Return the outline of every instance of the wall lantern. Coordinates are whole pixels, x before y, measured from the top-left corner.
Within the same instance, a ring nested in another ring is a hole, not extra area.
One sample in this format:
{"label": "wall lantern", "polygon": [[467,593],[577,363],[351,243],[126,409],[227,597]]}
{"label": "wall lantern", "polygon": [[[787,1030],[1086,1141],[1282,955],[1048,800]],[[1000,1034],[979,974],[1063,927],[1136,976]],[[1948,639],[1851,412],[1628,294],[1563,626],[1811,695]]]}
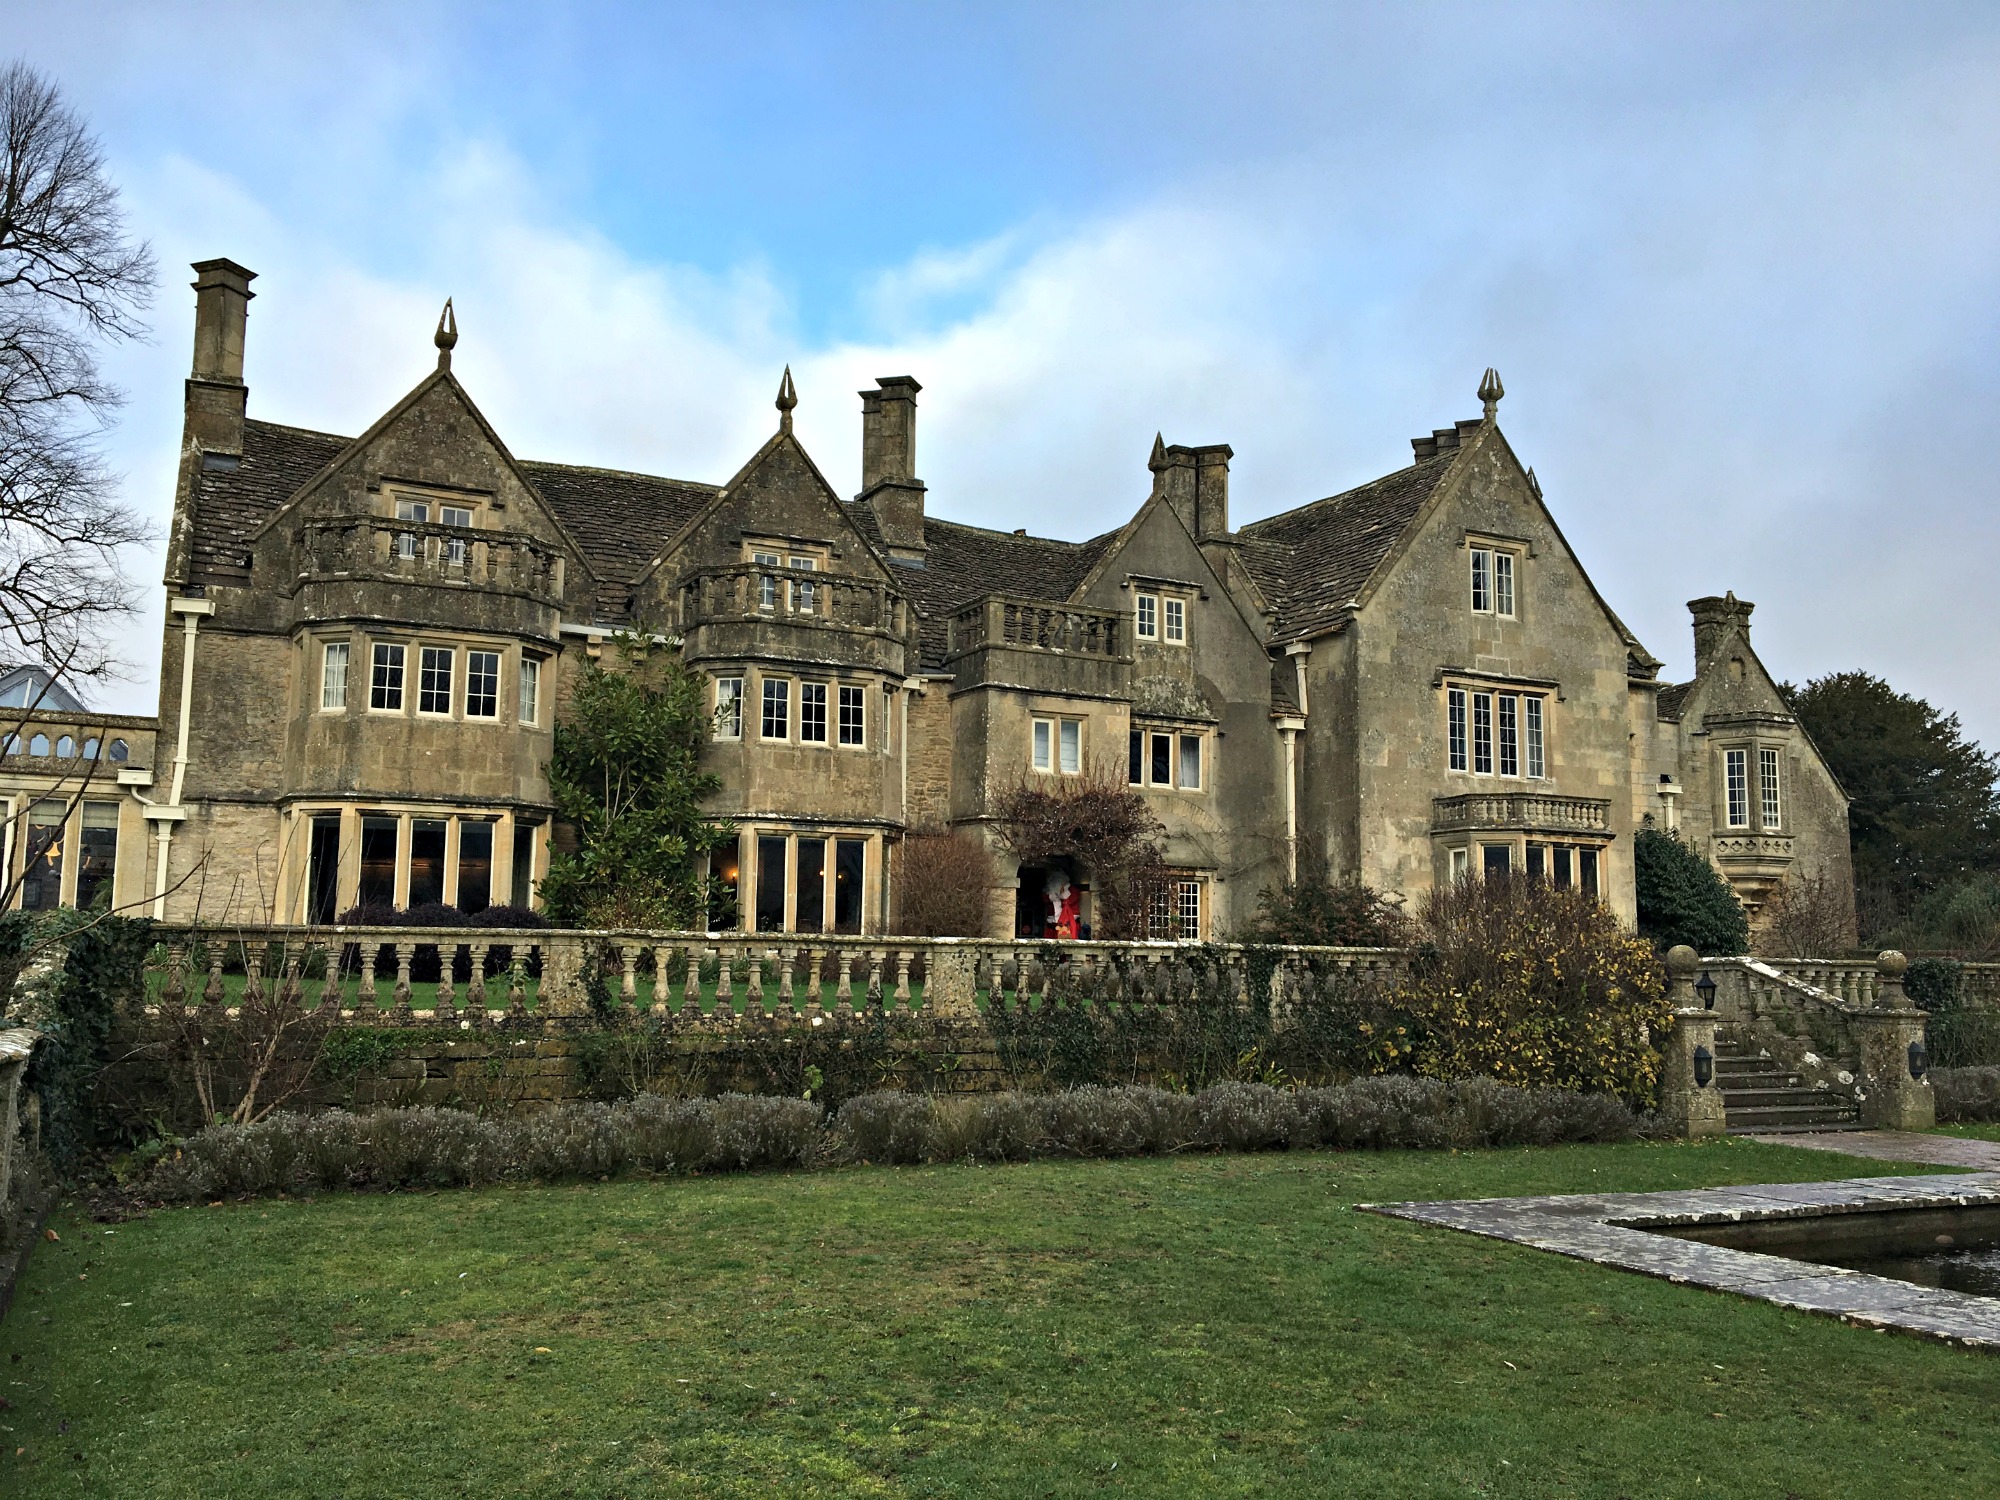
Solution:
{"label": "wall lantern", "polygon": [[1695,992],[1701,1000],[1704,1010],[1713,1010],[1718,987],[1708,972],[1704,970],[1700,978],[1694,986]]}
{"label": "wall lantern", "polygon": [[1924,1041],[1918,1040],[1910,1043],[1908,1049],[1908,1069],[1913,1080],[1922,1080],[1928,1069],[1928,1054]]}
{"label": "wall lantern", "polygon": [[1713,1054],[1706,1045],[1696,1047],[1693,1056],[1693,1074],[1697,1088],[1708,1088],[1714,1076]]}

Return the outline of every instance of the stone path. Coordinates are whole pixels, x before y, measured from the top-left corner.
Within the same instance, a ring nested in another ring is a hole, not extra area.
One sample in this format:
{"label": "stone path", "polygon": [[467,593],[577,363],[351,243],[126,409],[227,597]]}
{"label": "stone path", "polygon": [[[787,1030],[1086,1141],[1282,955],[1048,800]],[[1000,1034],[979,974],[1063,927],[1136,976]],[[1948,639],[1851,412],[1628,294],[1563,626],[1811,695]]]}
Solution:
{"label": "stone path", "polygon": [[[2000,1351],[2000,1300],[1926,1287],[1835,1267],[1678,1239],[1661,1229],[1902,1209],[1946,1209],[1969,1206],[2000,1207],[2000,1174],[1975,1173],[1862,1179],[1665,1192],[1355,1205],[1358,1209],[1518,1243],[1605,1265],[1834,1317],[1864,1327],[1900,1330],[1943,1341]],[[1883,1133],[1886,1140],[1992,1147],[1951,1138]],[[1853,1132],[1831,1139],[1824,1149],[1849,1150],[1873,1132]]]}
{"label": "stone path", "polygon": [[1774,1144],[1838,1153],[1892,1162],[1960,1167],[1979,1171],[2000,1172],[2000,1142],[1900,1131],[1872,1130],[1822,1133],[1779,1133],[1758,1135],[1754,1139],[1760,1144]]}

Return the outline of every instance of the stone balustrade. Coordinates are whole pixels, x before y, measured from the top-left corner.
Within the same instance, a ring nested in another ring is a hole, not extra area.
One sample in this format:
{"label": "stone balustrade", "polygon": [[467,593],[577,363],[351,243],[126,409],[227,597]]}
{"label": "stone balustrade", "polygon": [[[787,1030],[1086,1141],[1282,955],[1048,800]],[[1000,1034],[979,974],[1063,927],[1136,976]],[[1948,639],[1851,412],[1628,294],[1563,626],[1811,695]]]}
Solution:
{"label": "stone balustrade", "polygon": [[563,558],[559,551],[527,533],[473,528],[362,516],[309,520],[302,529],[300,585],[351,580],[465,587],[519,594],[548,604],[560,603],[563,584]]}
{"label": "stone balustrade", "polygon": [[1126,617],[1122,613],[989,595],[961,609],[951,619],[948,658],[983,648],[997,647],[1126,661],[1130,659]]}
{"label": "stone balustrade", "polygon": [[909,603],[899,592],[876,580],[835,573],[811,572],[751,563],[701,570],[683,579],[680,592],[680,627],[687,634],[705,625],[744,621],[774,621],[904,637],[910,626]]}
{"label": "stone balustrade", "polygon": [[1434,798],[1433,832],[1479,829],[1605,835],[1609,832],[1609,800],[1519,792],[1480,793]]}
{"label": "stone balustrade", "polygon": [[743,1020],[808,1025],[845,1014],[917,1012],[973,1020],[980,1010],[1033,1008],[1052,1001],[1126,1007],[1188,1003],[1271,1004],[1280,1022],[1293,1007],[1343,986],[1386,994],[1407,974],[1410,956],[1400,950],[1183,944],[842,937],[795,934],[598,932],[545,929],[274,927],[207,929],[160,927],[142,1006],[167,1012],[198,1004],[229,1009],[282,992],[308,1008],[330,1007],[343,1024],[522,1028],[646,1015],[725,1027]]}

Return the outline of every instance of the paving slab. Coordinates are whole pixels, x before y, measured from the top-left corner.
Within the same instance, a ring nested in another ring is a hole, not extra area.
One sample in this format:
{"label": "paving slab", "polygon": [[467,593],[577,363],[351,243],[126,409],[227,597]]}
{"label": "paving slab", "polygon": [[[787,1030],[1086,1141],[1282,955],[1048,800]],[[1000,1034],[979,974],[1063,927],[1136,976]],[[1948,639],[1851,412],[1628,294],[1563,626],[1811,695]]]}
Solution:
{"label": "paving slab", "polygon": [[1817,1133],[1781,1133],[1756,1136],[1757,1144],[1781,1145],[1905,1163],[1959,1166],[1986,1171],[2000,1171],[2000,1143],[1916,1132],[1890,1131],[1860,1131]]}
{"label": "paving slab", "polygon": [[[1358,1210],[1494,1238],[1683,1284],[1740,1295],[1873,1328],[1891,1329],[1958,1345],[2000,1351],[2000,1301],[1760,1252],[1737,1250],[1674,1237],[1673,1228],[1929,1208],[2000,1205],[2000,1171],[1915,1177],[1854,1179],[1645,1193],[1580,1195],[1355,1205]],[[1910,1136],[1920,1143],[1952,1138]]]}

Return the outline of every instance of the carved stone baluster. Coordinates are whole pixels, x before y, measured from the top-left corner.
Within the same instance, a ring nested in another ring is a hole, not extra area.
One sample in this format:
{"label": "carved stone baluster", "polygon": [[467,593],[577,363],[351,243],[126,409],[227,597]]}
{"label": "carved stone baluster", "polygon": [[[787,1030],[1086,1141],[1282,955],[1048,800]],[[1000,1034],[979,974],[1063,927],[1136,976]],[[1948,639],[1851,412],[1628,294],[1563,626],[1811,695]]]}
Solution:
{"label": "carved stone baluster", "polygon": [[899,949],[896,954],[896,980],[893,993],[895,1008],[910,1010],[911,991],[910,976],[914,955],[910,949]]}
{"label": "carved stone baluster", "polygon": [[623,1006],[636,1006],[637,996],[637,971],[639,952],[637,944],[622,943],[615,946],[621,969],[620,995]]}
{"label": "carved stone baluster", "polygon": [[838,964],[836,984],[836,1013],[843,1016],[852,1015],[852,978],[853,954],[850,949],[843,947],[838,952]]}
{"label": "carved stone baluster", "polygon": [[794,988],[793,966],[798,950],[788,945],[774,951],[779,973],[777,1013],[780,1019],[788,1024],[792,1021],[794,1012],[793,1002]]}
{"label": "carved stone baluster", "polygon": [[393,944],[397,973],[393,994],[394,998],[393,1015],[398,1023],[407,1024],[412,1018],[410,972],[416,945],[411,942],[399,941]]}
{"label": "carved stone baluster", "polygon": [[524,1028],[530,1023],[526,1004],[527,958],[519,945],[514,945],[510,954],[507,996],[507,1012],[503,1025],[514,1028]]}
{"label": "carved stone baluster", "polygon": [[880,1008],[884,1002],[884,991],[883,986],[884,968],[887,956],[885,951],[878,949],[869,951],[870,972],[865,999],[869,1008]]}
{"label": "carved stone baluster", "polygon": [[345,946],[335,941],[322,948],[324,964],[318,1009],[325,1013],[325,1020],[336,1022],[340,1019],[343,998],[341,990],[341,972]]}
{"label": "carved stone baluster", "polygon": [[380,1017],[380,996],[377,976],[378,944],[372,941],[364,941],[359,945],[360,979],[357,992],[356,1019],[371,1025]]}
{"label": "carved stone baluster", "polygon": [[173,940],[168,946],[168,960],[166,978],[159,995],[159,1004],[163,1013],[177,1015],[184,1011],[186,995],[184,972],[190,956],[188,943]]}
{"label": "carved stone baluster", "polygon": [[681,1016],[690,1018],[698,1016],[700,1012],[701,984],[700,972],[702,948],[692,944],[687,949],[682,997]]}
{"label": "carved stone baluster", "polygon": [[486,967],[491,944],[486,941],[474,941],[469,944],[469,974],[466,993],[466,1011],[475,1029],[486,1026],[489,1022],[488,1007],[489,997]]}
{"label": "carved stone baluster", "polygon": [[457,1020],[455,972],[458,945],[454,942],[439,941],[434,946],[439,966],[439,978],[434,1004],[434,1020],[441,1025],[454,1025]]}
{"label": "carved stone baluster", "polygon": [[655,1018],[664,1018],[669,1014],[671,993],[670,964],[670,949],[649,944],[645,948],[645,967],[649,973],[648,998],[644,1009]]}
{"label": "carved stone baluster", "polygon": [[728,945],[717,945],[718,973],[714,1013],[719,1015],[726,1011],[732,1016],[736,1010],[733,992],[734,955]]}
{"label": "carved stone baluster", "polygon": [[211,945],[209,952],[209,969],[202,996],[203,1004],[222,1006],[226,999],[226,989],[222,974],[224,960],[223,949],[218,945]]}
{"label": "carved stone baluster", "polygon": [[748,971],[746,986],[746,1011],[754,1017],[761,1017],[764,1012],[764,990],[763,973],[766,950],[753,946],[747,951]]}
{"label": "carved stone baluster", "polygon": [[264,999],[263,970],[267,950],[263,943],[246,943],[244,947],[246,976],[242,1001],[247,1005]]}
{"label": "carved stone baluster", "polygon": [[809,946],[805,949],[807,985],[806,994],[806,1008],[808,1015],[818,1015],[822,1008],[823,985],[822,980],[822,967],[824,960],[824,950],[817,947]]}

